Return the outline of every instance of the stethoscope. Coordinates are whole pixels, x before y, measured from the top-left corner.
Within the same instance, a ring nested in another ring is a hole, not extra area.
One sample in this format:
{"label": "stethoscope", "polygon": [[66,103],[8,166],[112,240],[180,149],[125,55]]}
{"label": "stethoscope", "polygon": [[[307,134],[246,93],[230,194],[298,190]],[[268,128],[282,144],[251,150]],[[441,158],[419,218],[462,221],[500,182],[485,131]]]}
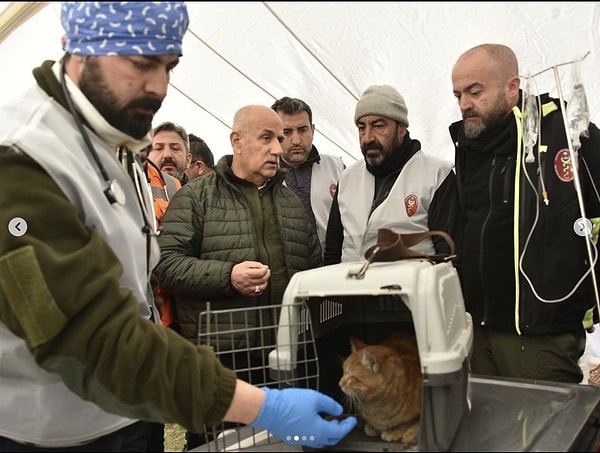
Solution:
{"label": "stethoscope", "polygon": [[[103,192],[105,196],[111,205],[116,203],[124,207],[126,200],[126,196],[123,189],[117,180],[110,178],[97,153],[83,125],[66,85],[65,74],[65,67],[62,63],[60,74],[60,84],[70,112],[74,118],[81,135],[89,152],[93,158],[106,186]],[[122,163],[124,157],[127,161],[127,167],[134,184],[144,223],[142,228],[142,232],[147,235],[153,237],[159,236],[161,231],[154,226],[154,219],[150,217],[144,203],[143,189],[140,181],[138,172],[135,169],[135,160],[130,150],[125,151],[123,146],[119,151],[119,159]]]}

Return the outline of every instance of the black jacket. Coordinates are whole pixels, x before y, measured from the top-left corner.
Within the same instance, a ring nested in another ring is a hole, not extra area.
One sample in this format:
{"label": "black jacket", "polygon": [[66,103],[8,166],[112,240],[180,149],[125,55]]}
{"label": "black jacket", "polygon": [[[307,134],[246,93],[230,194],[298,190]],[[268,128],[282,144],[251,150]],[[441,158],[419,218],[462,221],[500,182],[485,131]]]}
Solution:
{"label": "black jacket", "polygon": [[[534,145],[535,163],[526,163],[523,157],[521,141],[521,113],[517,106],[504,122],[473,141],[463,136],[462,121],[450,125],[450,133],[455,145],[456,171],[465,225],[461,255],[463,290],[467,309],[476,323],[504,330],[514,330],[527,336],[580,331],[587,311],[594,308],[596,301],[590,273],[584,277],[590,267],[585,237],[575,234],[574,226],[582,216],[568,160],[569,154],[567,138],[558,100],[543,94],[541,98],[544,113],[540,125],[542,147]],[[600,205],[595,187],[600,184],[600,132],[594,124],[589,124],[589,138],[582,138],[579,154],[581,187],[587,219],[600,216]],[[543,200],[542,191],[544,187],[548,195],[548,204]],[[515,223],[519,229],[515,236]]]}

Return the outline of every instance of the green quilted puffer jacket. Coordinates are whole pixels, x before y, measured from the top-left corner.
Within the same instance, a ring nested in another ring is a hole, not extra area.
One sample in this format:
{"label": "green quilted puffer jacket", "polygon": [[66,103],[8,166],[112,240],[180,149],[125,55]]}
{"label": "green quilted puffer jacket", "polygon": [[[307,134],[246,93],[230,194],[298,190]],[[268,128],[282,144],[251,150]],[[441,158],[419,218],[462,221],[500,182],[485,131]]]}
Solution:
{"label": "green quilted puffer jacket", "polygon": [[[159,238],[161,258],[155,270],[161,285],[171,296],[182,336],[197,342],[199,328],[204,333],[207,327],[198,323],[200,313],[206,310],[206,305],[209,301],[211,310],[217,310],[280,304],[285,287],[293,273],[322,266],[321,249],[316,231],[307,218],[300,200],[294,193],[282,184],[285,173],[282,169],[261,190],[261,197],[257,187],[234,176],[230,168],[232,155],[222,157],[213,172],[189,182],[176,193],[170,203],[162,223],[163,232]],[[283,261],[288,269],[284,281],[273,281],[275,274],[271,263],[259,259],[259,245],[253,212],[261,212],[261,198],[268,196],[270,191],[284,254],[277,262]],[[267,291],[258,297],[245,297],[232,288],[230,280],[232,268],[236,264],[247,260],[260,261],[271,266],[272,272]],[[235,313],[215,322],[228,324],[216,327],[220,329],[240,329],[246,324],[258,325],[258,320],[253,318],[257,310],[251,310],[247,313]],[[252,346],[246,343],[255,341],[251,332],[244,335],[225,335],[212,346],[221,351]],[[255,191],[256,195],[250,201],[243,195]],[[261,322],[273,325],[278,319],[269,319]],[[244,184],[244,194],[236,185]],[[250,321],[245,319],[250,314]]]}

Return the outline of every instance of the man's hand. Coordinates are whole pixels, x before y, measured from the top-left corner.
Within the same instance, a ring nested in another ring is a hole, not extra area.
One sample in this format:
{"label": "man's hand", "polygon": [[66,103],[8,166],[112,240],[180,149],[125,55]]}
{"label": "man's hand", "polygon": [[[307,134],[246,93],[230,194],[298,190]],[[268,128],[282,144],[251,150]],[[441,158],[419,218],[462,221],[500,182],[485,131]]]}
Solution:
{"label": "man's hand", "polygon": [[246,261],[233,266],[231,274],[231,284],[234,289],[244,296],[257,296],[266,290],[271,273],[268,266],[256,261]]}

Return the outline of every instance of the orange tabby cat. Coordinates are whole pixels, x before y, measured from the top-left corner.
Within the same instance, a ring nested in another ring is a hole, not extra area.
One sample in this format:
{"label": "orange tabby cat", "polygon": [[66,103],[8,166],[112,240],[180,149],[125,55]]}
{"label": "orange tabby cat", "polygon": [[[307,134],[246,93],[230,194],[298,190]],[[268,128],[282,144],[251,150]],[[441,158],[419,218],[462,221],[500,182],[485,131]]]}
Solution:
{"label": "orange tabby cat", "polygon": [[422,377],[418,350],[415,336],[401,333],[394,333],[379,345],[368,345],[354,337],[350,337],[351,345],[351,353],[343,363],[343,375],[339,381],[339,386],[344,393],[347,400],[356,411],[359,419],[364,426],[364,432],[369,436],[379,436],[386,441],[396,441],[401,440],[404,448],[414,444],[420,427]]}

